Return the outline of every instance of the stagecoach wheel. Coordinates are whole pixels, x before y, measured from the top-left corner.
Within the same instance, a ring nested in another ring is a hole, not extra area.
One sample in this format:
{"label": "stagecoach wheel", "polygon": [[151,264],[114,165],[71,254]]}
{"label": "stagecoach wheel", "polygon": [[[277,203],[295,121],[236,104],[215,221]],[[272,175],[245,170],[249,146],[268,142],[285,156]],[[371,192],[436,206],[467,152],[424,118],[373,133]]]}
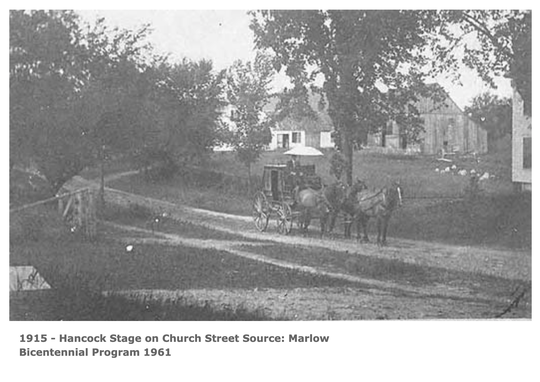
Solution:
{"label": "stagecoach wheel", "polygon": [[267,201],[266,197],[262,192],[258,192],[253,199],[252,209],[252,213],[256,228],[261,232],[265,231],[268,225],[269,218],[269,214]]}
{"label": "stagecoach wheel", "polygon": [[289,205],[283,202],[277,212],[277,229],[280,234],[286,235],[290,233],[292,228],[293,217],[291,209]]}

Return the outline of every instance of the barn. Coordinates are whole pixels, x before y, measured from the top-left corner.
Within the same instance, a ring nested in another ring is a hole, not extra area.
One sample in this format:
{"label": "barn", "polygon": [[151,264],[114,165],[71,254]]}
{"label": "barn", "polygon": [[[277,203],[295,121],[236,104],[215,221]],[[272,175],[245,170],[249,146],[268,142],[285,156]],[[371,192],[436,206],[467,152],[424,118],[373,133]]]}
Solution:
{"label": "barn", "polygon": [[388,122],[382,131],[368,136],[368,146],[379,146],[397,149],[413,148],[424,154],[431,155],[450,152],[459,153],[486,153],[488,149],[487,131],[470,119],[457,105],[447,93],[439,103],[428,97],[422,97],[415,105],[419,112],[425,130],[419,135],[419,143],[410,144],[402,133],[399,125],[394,121]]}
{"label": "barn", "polygon": [[512,180],[520,190],[532,190],[532,124],[531,117],[524,113],[524,101],[514,87],[513,94],[512,127]]}

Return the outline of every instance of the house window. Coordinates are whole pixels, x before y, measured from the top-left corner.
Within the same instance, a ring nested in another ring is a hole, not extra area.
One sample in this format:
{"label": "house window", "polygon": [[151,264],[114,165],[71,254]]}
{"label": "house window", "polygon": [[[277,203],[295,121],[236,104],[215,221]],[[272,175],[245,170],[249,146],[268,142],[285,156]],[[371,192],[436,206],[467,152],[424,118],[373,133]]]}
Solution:
{"label": "house window", "polygon": [[289,148],[289,134],[278,134],[277,137],[277,147],[280,148]]}
{"label": "house window", "polygon": [[291,142],[294,143],[301,143],[301,133],[299,132],[294,132],[292,133]]}
{"label": "house window", "polygon": [[523,168],[526,169],[530,169],[532,166],[532,138],[530,137],[527,137],[523,138]]}

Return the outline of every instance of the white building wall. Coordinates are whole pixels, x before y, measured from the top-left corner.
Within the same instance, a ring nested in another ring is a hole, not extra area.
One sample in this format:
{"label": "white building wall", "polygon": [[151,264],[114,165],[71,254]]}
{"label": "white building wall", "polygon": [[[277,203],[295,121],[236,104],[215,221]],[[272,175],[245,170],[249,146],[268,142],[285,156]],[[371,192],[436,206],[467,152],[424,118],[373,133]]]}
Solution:
{"label": "white building wall", "polygon": [[335,147],[334,143],[332,139],[332,132],[328,131],[322,131],[320,134],[320,148],[331,148]]}
{"label": "white building wall", "polygon": [[514,88],[513,95],[513,105],[512,128],[512,182],[522,183],[522,187],[526,189],[531,187],[532,179],[532,168],[523,168],[523,154],[524,138],[532,138],[532,130],[531,126],[532,122],[531,117],[524,115],[523,110],[523,101],[518,92]]}
{"label": "white building wall", "polygon": [[[269,150],[275,150],[279,148],[283,148],[282,145],[282,139],[288,139],[288,148],[291,148],[299,146],[305,146],[306,137],[305,135],[305,131],[293,130],[272,130],[272,140],[269,146]],[[299,134],[299,142],[293,142],[293,133]],[[283,138],[283,136],[287,136],[289,138]]]}

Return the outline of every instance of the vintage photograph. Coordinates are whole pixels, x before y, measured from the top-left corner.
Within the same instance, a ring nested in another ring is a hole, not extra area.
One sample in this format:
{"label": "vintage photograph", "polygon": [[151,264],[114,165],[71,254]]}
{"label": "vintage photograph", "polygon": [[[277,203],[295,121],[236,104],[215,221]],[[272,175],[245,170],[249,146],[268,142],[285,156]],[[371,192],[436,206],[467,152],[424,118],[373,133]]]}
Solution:
{"label": "vintage photograph", "polygon": [[532,11],[528,10],[392,10],[9,10],[9,321],[268,321],[499,320],[532,320],[532,131],[531,89]]}

